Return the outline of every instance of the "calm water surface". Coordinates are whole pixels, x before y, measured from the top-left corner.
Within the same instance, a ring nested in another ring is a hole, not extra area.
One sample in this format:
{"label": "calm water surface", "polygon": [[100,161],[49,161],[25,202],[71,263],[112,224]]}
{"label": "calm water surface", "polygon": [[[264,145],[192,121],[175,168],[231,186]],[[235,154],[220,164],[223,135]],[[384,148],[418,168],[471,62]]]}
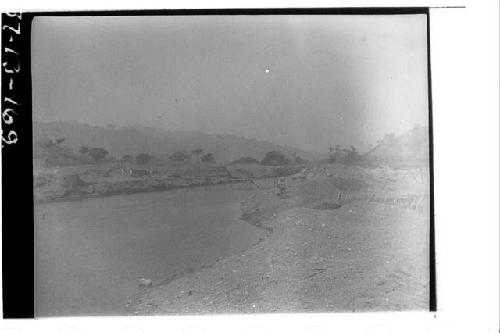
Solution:
{"label": "calm water surface", "polygon": [[197,189],[183,189],[172,191],[96,198],[73,202],[41,204],[35,206],[35,230],[36,266],[35,270],[36,302],[36,312],[38,316],[115,314],[123,314],[126,301],[139,290],[138,279],[142,277],[152,279],[154,284],[163,282],[181,274],[185,274],[215,262],[217,258],[239,253],[250,247],[265,235],[265,231],[240,220],[240,201],[252,194],[251,190],[241,190],[229,185],[215,186],[211,190]]}

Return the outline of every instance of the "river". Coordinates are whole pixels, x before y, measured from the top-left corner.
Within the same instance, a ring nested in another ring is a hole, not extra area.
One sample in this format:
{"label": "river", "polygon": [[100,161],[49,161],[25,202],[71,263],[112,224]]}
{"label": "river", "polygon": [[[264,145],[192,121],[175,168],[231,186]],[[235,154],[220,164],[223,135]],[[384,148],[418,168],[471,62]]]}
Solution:
{"label": "river", "polygon": [[151,279],[155,285],[166,282],[174,278],[214,263],[218,258],[240,253],[259,241],[267,232],[241,220],[240,202],[256,190],[240,190],[237,185],[220,185],[208,190],[202,188],[96,198],[70,202],[35,204],[35,280],[36,316],[120,315],[126,313],[125,305],[130,298],[139,291],[139,278]]}

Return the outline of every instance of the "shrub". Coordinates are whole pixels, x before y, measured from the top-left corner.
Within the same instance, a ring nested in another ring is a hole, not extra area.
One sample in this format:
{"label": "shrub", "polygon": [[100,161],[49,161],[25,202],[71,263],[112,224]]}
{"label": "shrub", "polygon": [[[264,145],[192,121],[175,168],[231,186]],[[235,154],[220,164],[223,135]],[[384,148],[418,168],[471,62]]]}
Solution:
{"label": "shrub", "polygon": [[169,158],[170,160],[177,161],[187,161],[191,159],[191,155],[185,151],[181,150],[174,152]]}
{"label": "shrub", "polygon": [[201,162],[204,163],[208,163],[215,164],[216,162],[215,158],[213,153],[207,153],[201,157]]}

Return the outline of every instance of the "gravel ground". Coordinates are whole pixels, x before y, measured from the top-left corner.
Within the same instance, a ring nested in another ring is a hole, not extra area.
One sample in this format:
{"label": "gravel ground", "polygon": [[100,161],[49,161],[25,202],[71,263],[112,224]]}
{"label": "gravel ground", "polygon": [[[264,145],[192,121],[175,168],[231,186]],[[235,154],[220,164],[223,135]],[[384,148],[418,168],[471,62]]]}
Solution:
{"label": "gravel ground", "polygon": [[[151,289],[143,290],[127,307],[131,314],[149,315],[164,314],[250,313],[275,312],[341,312],[427,310],[429,298],[429,215],[425,212],[400,206],[362,200],[342,203],[341,208],[320,210],[304,207],[288,207],[295,204],[281,205],[284,209],[259,223],[264,227],[274,230],[258,244],[241,254],[219,260],[215,265],[184,276],[164,285],[156,285]],[[298,198],[285,199],[296,204]]]}

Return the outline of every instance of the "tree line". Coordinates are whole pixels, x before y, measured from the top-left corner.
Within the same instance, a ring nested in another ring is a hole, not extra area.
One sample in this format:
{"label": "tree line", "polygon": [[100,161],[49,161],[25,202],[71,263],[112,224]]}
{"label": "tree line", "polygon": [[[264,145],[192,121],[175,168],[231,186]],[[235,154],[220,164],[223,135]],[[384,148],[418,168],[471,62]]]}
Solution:
{"label": "tree line", "polygon": [[[81,163],[93,163],[97,164],[109,161],[118,161],[126,163],[145,164],[151,161],[155,156],[154,154],[146,153],[145,152],[134,155],[130,154],[123,155],[121,158],[117,159],[107,150],[101,147],[94,147],[82,146],[76,153],[70,150],[65,144],[66,139],[62,137],[53,140],[49,138],[42,143],[43,146],[50,155],[56,155],[64,153],[65,156]],[[180,162],[194,161],[202,163],[216,164],[216,159],[214,153],[206,152],[201,148],[196,148],[189,151],[183,150],[176,151],[167,158],[170,160]]]}
{"label": "tree line", "polygon": [[260,161],[252,157],[242,157],[238,159],[231,162],[230,164],[257,164],[269,166],[297,165],[301,165],[307,163],[308,161],[298,156],[290,157],[279,151],[271,151],[266,153]]}

